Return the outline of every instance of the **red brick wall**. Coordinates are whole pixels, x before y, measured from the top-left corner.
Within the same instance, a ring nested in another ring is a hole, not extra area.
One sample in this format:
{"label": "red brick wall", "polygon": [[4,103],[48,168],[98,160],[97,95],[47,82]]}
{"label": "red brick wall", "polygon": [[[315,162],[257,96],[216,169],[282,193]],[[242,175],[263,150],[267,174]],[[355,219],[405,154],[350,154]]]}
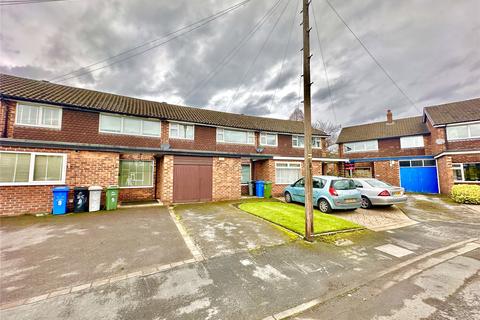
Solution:
{"label": "red brick wall", "polygon": [[446,132],[444,127],[440,128],[436,128],[432,126],[431,122],[427,119],[427,120],[426,124],[431,134],[430,139],[429,151],[433,154],[438,154],[446,150]]}
{"label": "red brick wall", "polygon": [[8,137],[19,139],[24,139],[81,143],[100,144],[142,147],[160,147],[161,143],[161,138],[146,137],[142,137],[130,135],[112,134],[99,132],[99,113],[89,112],[83,112],[66,109],[62,110],[62,126],[60,130],[54,129],[43,128],[14,125],[16,104],[9,102],[9,124],[10,122]]}
{"label": "red brick wall", "polygon": [[[363,152],[345,153],[343,149],[343,144],[339,144],[339,149],[340,157],[344,157],[353,159],[364,158],[388,157],[401,156],[408,156],[425,155],[428,148],[414,148],[402,149],[400,145],[400,138],[390,138],[386,139],[378,139],[378,151],[367,152]],[[430,140],[429,136],[424,136],[424,145],[428,144]]]}
{"label": "red brick wall", "polygon": [[241,195],[241,166],[242,160],[238,158],[229,158],[213,157],[212,175],[212,201],[240,199]]}
{"label": "red brick wall", "polygon": [[378,161],[374,163],[374,177],[378,179],[386,182],[391,184],[395,186],[400,186],[399,167],[399,161]]}
{"label": "red brick wall", "polygon": [[173,202],[173,176],[174,160],[174,156],[170,155],[167,155],[162,157],[159,161],[160,167],[160,173],[157,173],[157,197],[165,204],[169,204]]}
{"label": "red brick wall", "polygon": [[[99,113],[62,109],[62,126],[61,130],[34,127],[20,126],[14,124],[16,103],[12,101],[2,101],[0,112],[0,116],[6,112],[8,104],[8,114],[9,120],[7,136],[11,138],[80,143],[101,144],[123,146],[146,147],[159,147],[163,143],[168,143],[175,149],[231,152],[236,153],[257,153],[256,149],[259,144],[259,133],[256,132],[256,145],[246,145],[222,143],[216,143],[216,128],[207,126],[195,125],[195,140],[169,139],[169,122],[162,120],[161,134],[160,138],[104,133],[99,133]],[[303,148],[293,148],[291,136],[278,134],[278,148],[266,147],[262,153],[289,156],[303,156]],[[319,157],[326,156],[322,149],[313,149],[313,157]],[[0,128],[4,128],[4,115],[0,120]]]}
{"label": "red brick wall", "polygon": [[447,156],[436,159],[438,160],[437,161],[437,168],[439,183],[439,188],[440,193],[445,194],[451,193],[450,192],[451,188],[453,185],[453,180],[452,161],[451,157]]}
{"label": "red brick wall", "polygon": [[[118,153],[98,152],[80,151],[48,149],[15,148],[11,147],[0,147],[1,151],[49,152],[54,153],[63,153],[67,154],[67,162],[66,183],[69,187],[98,185],[105,186],[117,184],[118,176],[118,161],[119,157]],[[50,212],[52,205],[52,189],[55,185],[43,185],[41,186],[0,186],[0,215],[15,215],[27,213]],[[70,192],[70,201],[73,196],[73,192]]]}

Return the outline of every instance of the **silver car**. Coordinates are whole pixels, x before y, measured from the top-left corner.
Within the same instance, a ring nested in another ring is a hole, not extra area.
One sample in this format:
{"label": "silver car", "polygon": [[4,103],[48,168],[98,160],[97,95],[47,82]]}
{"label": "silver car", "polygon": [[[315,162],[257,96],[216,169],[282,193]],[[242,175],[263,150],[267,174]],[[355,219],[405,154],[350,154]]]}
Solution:
{"label": "silver car", "polygon": [[407,201],[407,197],[404,193],[404,188],[400,187],[393,186],[385,182],[372,178],[353,178],[354,181],[357,188],[361,193],[362,200],[361,207],[365,209],[370,208],[375,205],[390,206],[394,204],[403,203]]}

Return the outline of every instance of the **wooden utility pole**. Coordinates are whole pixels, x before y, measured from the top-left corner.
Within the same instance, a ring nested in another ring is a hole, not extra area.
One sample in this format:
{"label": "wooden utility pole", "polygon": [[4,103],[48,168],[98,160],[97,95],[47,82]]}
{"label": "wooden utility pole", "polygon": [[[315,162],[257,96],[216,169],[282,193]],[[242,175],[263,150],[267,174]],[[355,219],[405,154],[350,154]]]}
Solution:
{"label": "wooden utility pole", "polygon": [[310,68],[310,61],[311,57],[310,52],[310,44],[309,35],[310,31],[309,22],[309,0],[303,0],[303,69],[304,91],[304,172],[304,179],[305,183],[304,187],[305,193],[305,239],[308,241],[313,241],[313,235],[314,231],[313,224],[313,190],[312,167],[312,136],[311,113],[311,91]]}

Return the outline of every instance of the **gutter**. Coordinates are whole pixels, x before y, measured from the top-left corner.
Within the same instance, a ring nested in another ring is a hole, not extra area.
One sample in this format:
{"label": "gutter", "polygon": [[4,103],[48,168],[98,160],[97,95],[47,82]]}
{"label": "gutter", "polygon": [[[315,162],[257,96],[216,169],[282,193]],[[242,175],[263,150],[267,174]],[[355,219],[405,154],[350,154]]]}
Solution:
{"label": "gutter", "polygon": [[466,150],[462,151],[445,151],[441,153],[434,156],[434,159],[437,159],[444,156],[451,155],[456,155],[473,154],[480,154],[480,150]]}
{"label": "gutter", "polygon": [[167,146],[158,148],[142,147],[116,146],[97,144],[57,142],[38,140],[30,140],[18,139],[0,138],[0,146],[21,147],[44,148],[77,150],[110,152],[141,153],[153,153],[157,155],[174,155],[197,156],[209,157],[214,156],[232,158],[244,158],[267,159],[272,159],[274,155],[264,154],[235,153],[211,151],[197,151],[181,149],[171,149]]}

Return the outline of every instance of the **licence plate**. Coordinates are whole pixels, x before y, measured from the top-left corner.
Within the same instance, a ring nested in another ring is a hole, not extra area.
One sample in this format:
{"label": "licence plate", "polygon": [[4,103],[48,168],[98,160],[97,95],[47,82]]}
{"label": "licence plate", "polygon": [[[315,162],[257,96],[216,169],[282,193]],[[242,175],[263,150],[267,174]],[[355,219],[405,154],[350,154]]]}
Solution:
{"label": "licence plate", "polygon": [[358,201],[355,199],[345,199],[345,203],[354,203]]}

